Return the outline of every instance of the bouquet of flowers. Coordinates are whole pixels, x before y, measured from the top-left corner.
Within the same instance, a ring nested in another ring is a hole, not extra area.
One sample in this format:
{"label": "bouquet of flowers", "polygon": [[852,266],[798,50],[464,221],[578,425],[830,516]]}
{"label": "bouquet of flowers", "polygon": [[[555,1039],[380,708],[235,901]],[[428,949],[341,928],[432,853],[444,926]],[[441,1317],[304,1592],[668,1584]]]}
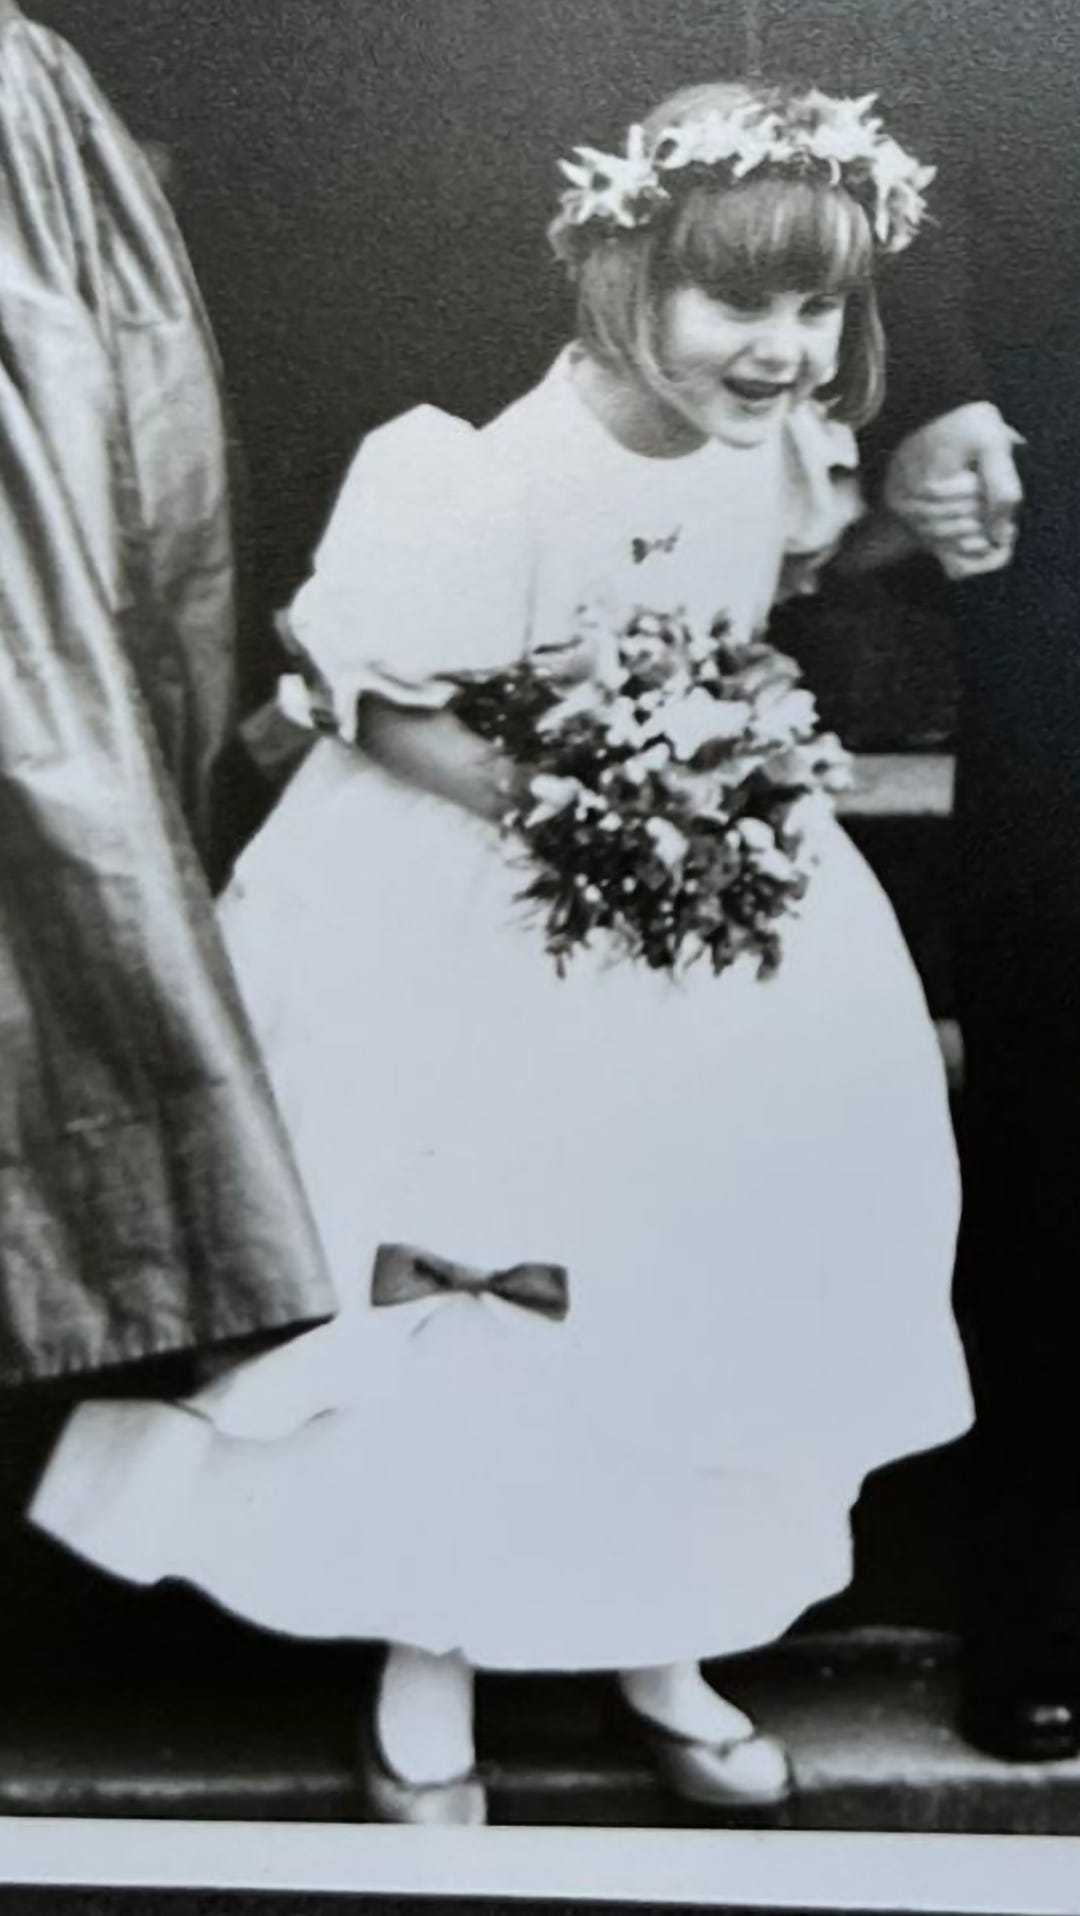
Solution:
{"label": "bouquet of flowers", "polygon": [[745,953],[756,957],[761,977],[774,973],[782,956],[781,927],[805,893],[813,867],[799,813],[811,793],[838,791],[849,783],[849,760],[834,736],[821,732],[812,695],[799,684],[799,667],[760,638],[736,642],[724,617],[702,633],[681,615],[639,610],[608,634],[589,675],[568,685],[532,662],[459,686],[453,709],[475,732],[497,744],[523,767],[522,790],[505,823],[520,848],[524,879],[521,899],[541,915],[548,947],[561,974],[570,956],[598,933],[607,933],[615,951],[672,974],[705,957],[718,974]]}

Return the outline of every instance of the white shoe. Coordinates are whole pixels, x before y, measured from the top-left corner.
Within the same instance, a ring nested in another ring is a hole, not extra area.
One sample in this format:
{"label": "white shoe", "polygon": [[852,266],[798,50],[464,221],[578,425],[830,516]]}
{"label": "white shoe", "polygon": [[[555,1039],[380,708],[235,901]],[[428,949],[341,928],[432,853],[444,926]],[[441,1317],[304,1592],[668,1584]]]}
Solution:
{"label": "white shoe", "polygon": [[674,1733],[643,1715],[624,1699],[626,1709],[648,1746],[661,1782],[675,1795],[694,1804],[719,1807],[770,1807],[784,1802],[792,1793],[794,1782],[789,1755],[782,1741],[757,1730],[716,1744]]}

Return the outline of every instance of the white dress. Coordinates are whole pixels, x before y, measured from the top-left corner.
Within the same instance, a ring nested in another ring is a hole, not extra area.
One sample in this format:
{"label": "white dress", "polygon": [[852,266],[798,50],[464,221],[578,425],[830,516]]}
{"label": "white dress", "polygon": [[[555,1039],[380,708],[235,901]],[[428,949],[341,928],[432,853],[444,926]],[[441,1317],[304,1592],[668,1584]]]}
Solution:
{"label": "white dress", "polygon": [[[503,1669],[606,1668],[718,1655],[767,1640],[848,1577],[848,1511],[864,1473],[884,1460],[958,1435],[970,1417],[966,1378],[948,1301],[959,1195],[942,1068],[919,983],[884,893],[831,814],[819,821],[820,864],[776,977],[763,984],[746,960],[718,979],[698,966],[682,982],[589,952],[561,978],[514,897],[520,882],[494,829],[402,785],[344,744],[320,742],[241,863],[223,910],[226,933],[340,1289],[338,1319],[220,1377],[185,1405],[88,1403],[71,1420],[33,1506],[36,1521],[92,1559],[129,1578],[184,1577],[247,1618],[296,1634],[399,1640]],[[776,596],[782,561],[826,552],[858,507],[852,435],[805,406],[764,446],[650,460],[616,444],[577,399],[565,354],[537,388],[481,432],[425,407],[372,434],[359,453],[292,621],[348,711],[365,685],[420,704],[447,697],[439,672],[506,665],[530,649],[564,647],[579,604],[636,602],[759,626]],[[377,1246],[402,1241],[488,1271],[536,1259],[568,1267],[571,1311],[561,1324],[492,1297],[453,1295],[376,1308],[369,1289]]]}

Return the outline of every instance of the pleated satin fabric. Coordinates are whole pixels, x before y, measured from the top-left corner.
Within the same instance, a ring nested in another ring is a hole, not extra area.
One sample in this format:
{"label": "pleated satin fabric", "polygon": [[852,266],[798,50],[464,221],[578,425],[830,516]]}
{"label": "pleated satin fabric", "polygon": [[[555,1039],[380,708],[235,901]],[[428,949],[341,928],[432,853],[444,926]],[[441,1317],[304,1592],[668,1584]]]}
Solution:
{"label": "pleated satin fabric", "polygon": [[0,1383],[68,1374],[299,1325],[331,1314],[333,1295],[284,1134],[224,956],[197,847],[207,844],[213,769],[233,722],[235,580],[226,439],[215,346],[177,227],[145,159],[69,46],[0,0],[0,1246]]}

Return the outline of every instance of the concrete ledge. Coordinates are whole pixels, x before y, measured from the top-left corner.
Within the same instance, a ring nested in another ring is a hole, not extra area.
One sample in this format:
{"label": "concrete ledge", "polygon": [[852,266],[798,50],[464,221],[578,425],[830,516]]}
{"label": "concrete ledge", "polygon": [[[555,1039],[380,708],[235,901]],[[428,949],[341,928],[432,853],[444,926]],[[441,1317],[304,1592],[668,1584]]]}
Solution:
{"label": "concrete ledge", "polygon": [[[767,1650],[713,1666],[716,1685],[789,1744],[798,1792],[781,1813],[705,1816],[659,1791],[643,1748],[613,1710],[610,1684],[598,1679],[526,1678],[484,1680],[480,1689],[479,1738],[496,1822],[508,1824],[644,1827],[724,1827],[1071,1834],[1080,1830],[1080,1761],[1033,1766],[1002,1764],[966,1745],[957,1731],[955,1652],[950,1638],[921,1631],[865,1629],[791,1637]],[[206,1821],[364,1822],[366,1813],[354,1757],[356,1716],[365,1706],[366,1680],[344,1663],[335,1682],[325,1669],[309,1686],[297,1674],[248,1687],[223,1685],[220,1670],[201,1684],[145,1684],[7,1704],[0,1723],[0,1816],[146,1817]]]}
{"label": "concrete ledge", "polygon": [[955,1094],[962,1090],[964,1079],[964,1058],[962,1034],[957,1021],[949,1019],[937,1019],[934,1024],[945,1066],[950,1091]]}
{"label": "concrete ledge", "polygon": [[857,756],[855,760],[855,785],[853,790],[840,796],[837,809],[841,815],[852,818],[946,818],[952,813],[956,762],[952,754],[896,753]]}

